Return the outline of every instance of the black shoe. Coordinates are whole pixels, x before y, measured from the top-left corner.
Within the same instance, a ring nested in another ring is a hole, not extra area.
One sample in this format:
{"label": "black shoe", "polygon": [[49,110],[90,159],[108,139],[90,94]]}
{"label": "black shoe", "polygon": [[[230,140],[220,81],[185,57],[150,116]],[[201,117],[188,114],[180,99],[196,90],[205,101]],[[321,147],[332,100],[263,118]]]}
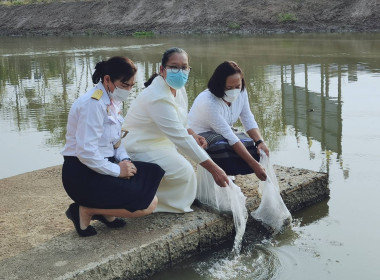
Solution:
{"label": "black shoe", "polygon": [[126,223],[123,219],[119,218],[116,218],[114,221],[110,222],[102,215],[94,215],[92,218],[92,220],[97,220],[105,224],[107,227],[112,228],[121,228],[125,226],[126,224]]}
{"label": "black shoe", "polygon": [[80,227],[79,209],[79,205],[76,203],[72,203],[67,210],[66,213],[67,218],[71,220],[73,223],[77,232],[80,236],[85,237],[96,235],[97,233],[95,229],[95,228],[90,225],[84,230],[83,231]]}

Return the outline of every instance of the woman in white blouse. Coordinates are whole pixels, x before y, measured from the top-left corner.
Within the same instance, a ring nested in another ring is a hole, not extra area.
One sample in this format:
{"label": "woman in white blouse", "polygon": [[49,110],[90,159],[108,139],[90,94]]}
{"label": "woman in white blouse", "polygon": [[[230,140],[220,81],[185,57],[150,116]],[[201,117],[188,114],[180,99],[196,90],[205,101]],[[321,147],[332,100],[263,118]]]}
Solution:
{"label": "woman in white blouse", "polygon": [[190,207],[196,197],[196,177],[192,165],[177,151],[178,147],[183,154],[202,166],[211,173],[215,181],[219,186],[224,187],[228,184],[228,178],[224,171],[213,162],[203,148],[206,143],[204,138],[199,136],[187,127],[187,96],[184,86],[187,81],[190,70],[187,52],[179,48],[171,48],[164,53],[160,68],[160,75],[154,74],[145,84],[146,88],[138,95],[131,105],[125,118],[123,128],[129,132],[123,141],[130,156],[134,160],[156,163],[165,170],[165,175],[157,190],[158,205],[154,212],[167,212],[180,213],[193,211]]}
{"label": "woman in white blouse", "polygon": [[90,236],[96,234],[96,230],[90,225],[91,219],[98,220],[112,228],[124,227],[125,221],[115,217],[137,217],[146,215],[152,212],[157,204],[156,190],[164,174],[163,170],[156,164],[141,162],[132,162],[126,152],[124,147],[120,145],[121,139],[121,125],[124,120],[120,113],[120,104],[126,100],[135,82],[135,77],[137,69],[132,61],[125,57],[113,57],[108,60],[97,63],[92,78],[96,86],[78,98],[72,105],[68,118],[66,138],[66,144],[62,153],[64,160],[62,171],[62,179],[64,187],[67,193],[74,202],[69,207],[66,212],[67,217],[73,221],[77,233],[81,236]]}
{"label": "woman in white blouse", "polygon": [[269,151],[262,137],[257,123],[249,107],[248,96],[245,86],[244,76],[242,71],[236,63],[231,61],[225,61],[216,68],[208,83],[208,88],[199,94],[196,98],[188,115],[189,126],[196,134],[212,131],[223,136],[228,142],[228,143],[236,153],[252,170],[260,180],[265,180],[266,176],[265,169],[258,163],[259,156],[250,154],[244,145],[235,134],[233,128],[234,123],[240,118],[247,134],[255,141],[257,148],[257,154],[261,149],[269,156]]}

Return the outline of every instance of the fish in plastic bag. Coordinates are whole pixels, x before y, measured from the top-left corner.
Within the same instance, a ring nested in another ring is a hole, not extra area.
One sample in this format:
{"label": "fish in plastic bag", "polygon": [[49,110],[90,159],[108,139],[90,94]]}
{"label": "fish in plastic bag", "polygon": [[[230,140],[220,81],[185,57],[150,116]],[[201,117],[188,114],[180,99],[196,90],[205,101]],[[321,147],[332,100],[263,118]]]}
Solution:
{"label": "fish in plastic bag", "polygon": [[268,156],[261,150],[260,153],[261,158],[259,163],[265,168],[267,175],[266,181],[260,181],[259,189],[262,195],[261,200],[259,207],[255,210],[251,212],[252,217],[257,220],[263,223],[264,227],[275,234],[281,231],[283,228],[291,223],[292,219],[291,215],[285,204],[282,199],[280,192],[279,186],[275,174],[273,167]]}
{"label": "fish in plastic bag", "polygon": [[246,224],[248,217],[248,213],[246,207],[246,198],[239,187],[230,180],[228,187],[219,187],[215,182],[211,174],[205,169],[198,164],[197,171],[197,193],[196,197],[199,202],[212,208],[220,212],[232,212],[236,234],[234,244],[233,250],[235,254],[239,254],[241,247],[241,242],[246,228]]}

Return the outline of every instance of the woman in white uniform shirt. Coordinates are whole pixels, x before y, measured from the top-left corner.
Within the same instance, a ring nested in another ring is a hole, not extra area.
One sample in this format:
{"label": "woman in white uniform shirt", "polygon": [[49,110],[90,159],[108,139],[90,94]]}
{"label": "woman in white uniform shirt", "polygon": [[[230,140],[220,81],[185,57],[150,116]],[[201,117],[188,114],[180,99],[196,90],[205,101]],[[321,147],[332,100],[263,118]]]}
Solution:
{"label": "woman in white uniform shirt", "polygon": [[[233,150],[242,160],[243,166],[248,165],[247,169],[255,173],[260,180],[266,180],[266,175],[265,170],[259,163],[259,150],[263,150],[269,156],[269,151],[260,133],[259,128],[249,107],[248,96],[245,86],[244,76],[242,71],[236,63],[231,61],[225,61],[216,68],[208,83],[208,88],[199,94],[194,101],[188,117],[189,123],[189,127],[199,134],[211,131],[221,135],[226,139]],[[239,117],[247,134],[255,141],[257,148],[257,154],[254,155],[250,154],[244,145],[235,134],[232,128]],[[235,160],[234,167],[236,169],[239,162]],[[227,174],[231,176],[237,174]]]}
{"label": "woman in white uniform shirt", "polygon": [[228,184],[228,178],[223,170],[212,161],[201,146],[205,147],[205,139],[200,137],[187,127],[187,96],[184,86],[187,81],[190,70],[188,56],[184,50],[177,48],[171,48],[164,53],[160,69],[160,75],[153,75],[146,83],[146,87],[137,97],[131,105],[125,119],[123,128],[129,132],[123,141],[128,152],[132,159],[155,163],[161,166],[165,171],[165,175],[157,191],[158,205],[155,212],[167,212],[180,213],[192,211],[190,207],[196,197],[196,177],[192,165],[177,151],[177,147],[187,156],[210,172],[218,185],[223,187]]}
{"label": "woman in white uniform shirt", "polygon": [[128,97],[129,93],[135,82],[136,67],[130,59],[123,57],[113,57],[108,60],[97,63],[92,78],[96,86],[80,97],[74,102],[69,113],[66,138],[66,144],[62,153],[64,160],[62,172],[62,182],[67,193],[74,201],[66,212],[67,217],[72,220],[77,231],[80,236],[88,236],[95,235],[96,231],[90,224],[91,219],[98,220],[112,228],[125,226],[125,221],[115,217],[137,217],[149,214],[154,210],[157,204],[156,190],[164,174],[163,170],[156,164],[140,162],[132,162],[121,143],[121,125],[124,120],[120,113],[120,104]]}

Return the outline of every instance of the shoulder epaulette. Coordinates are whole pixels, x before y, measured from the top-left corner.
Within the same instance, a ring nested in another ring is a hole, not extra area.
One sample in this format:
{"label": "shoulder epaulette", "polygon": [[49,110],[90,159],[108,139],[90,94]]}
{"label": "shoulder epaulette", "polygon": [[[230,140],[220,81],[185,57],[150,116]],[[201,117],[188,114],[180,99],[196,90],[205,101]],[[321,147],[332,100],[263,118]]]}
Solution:
{"label": "shoulder epaulette", "polygon": [[91,97],[92,98],[98,100],[100,100],[101,96],[102,98],[103,92],[103,91],[99,89],[97,90],[95,90]]}

